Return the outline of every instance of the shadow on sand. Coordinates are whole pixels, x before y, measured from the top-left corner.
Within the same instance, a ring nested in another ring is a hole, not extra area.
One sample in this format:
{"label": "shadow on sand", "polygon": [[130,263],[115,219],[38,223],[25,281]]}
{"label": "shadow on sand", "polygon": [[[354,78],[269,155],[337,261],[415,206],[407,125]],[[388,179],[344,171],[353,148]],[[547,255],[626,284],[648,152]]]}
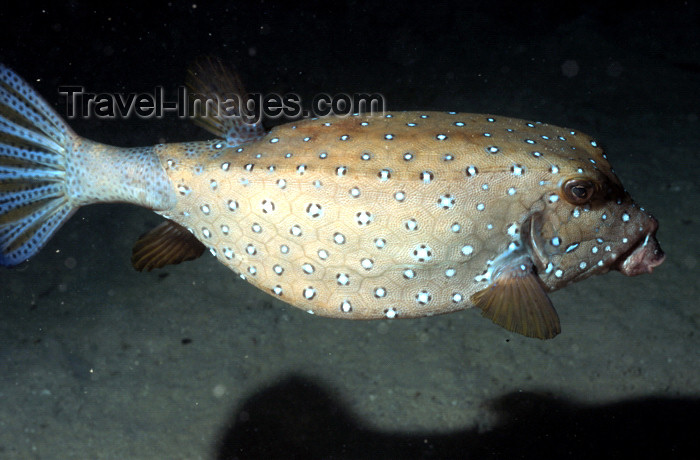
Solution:
{"label": "shadow on sand", "polygon": [[443,433],[394,433],[377,431],[369,428],[346,410],[336,396],[313,381],[292,375],[284,381],[254,395],[232,414],[229,425],[222,434],[217,450],[217,459],[478,459],[486,458],[511,459],[628,459],[691,459],[700,458],[700,398],[643,398],[601,405],[586,405],[539,393],[511,393],[497,399],[490,404],[498,416],[498,422],[491,431],[482,432],[472,429]]}

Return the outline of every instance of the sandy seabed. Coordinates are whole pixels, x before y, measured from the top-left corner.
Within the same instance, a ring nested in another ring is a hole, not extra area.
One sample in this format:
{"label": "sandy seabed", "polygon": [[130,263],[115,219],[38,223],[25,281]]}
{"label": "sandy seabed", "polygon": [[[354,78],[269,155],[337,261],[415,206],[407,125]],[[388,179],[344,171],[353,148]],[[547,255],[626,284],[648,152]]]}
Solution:
{"label": "sandy seabed", "polygon": [[[609,24],[596,10],[583,8],[533,35],[481,36],[471,26],[495,26],[505,19],[514,30],[517,18],[502,18],[492,11],[442,35],[414,32],[422,16],[408,13],[404,24],[391,22],[374,37],[361,33],[372,27],[372,20],[357,15],[353,41],[372,40],[379,49],[373,54],[352,56],[347,45],[328,46],[330,17],[295,16],[278,5],[262,20],[271,31],[257,40],[268,43],[274,35],[279,48],[249,60],[285,59],[285,14],[314,25],[298,32],[325,44],[296,52],[314,56],[309,81],[280,65],[274,84],[300,91],[350,89],[360,78],[362,88],[389,92],[392,109],[424,109],[498,113],[574,127],[601,139],[616,170],[631,195],[660,220],[658,238],[668,258],[653,274],[629,279],[616,272],[581,282],[551,295],[562,322],[562,334],[550,341],[527,339],[498,328],[472,311],[416,320],[356,322],[315,317],[281,303],[238,278],[210,257],[146,274],[133,272],[129,264],[130,248],[137,236],[160,221],[151,212],[126,205],[93,206],[80,210],[39,255],[16,270],[0,270],[0,459],[270,458],[618,458],[651,455],[685,459],[700,448],[696,430],[700,407],[700,304],[698,300],[700,200],[699,82],[698,31],[677,32],[698,10],[659,13],[653,6]],[[46,59],[47,66],[64,65],[98,74],[110,66],[126,78],[119,87],[102,87],[106,91],[135,91],[144,72],[155,82],[156,65],[134,53],[132,68],[118,39],[95,35],[90,42],[113,47],[110,59],[78,58],[72,34],[60,52],[34,57],[20,49],[0,55],[21,71],[26,61]],[[101,141],[133,145],[178,139],[184,120],[153,121],[164,132],[152,133],[143,127],[133,135],[104,121],[78,121],[79,133]],[[167,33],[156,28],[143,46],[177,58],[180,46],[188,58],[193,48],[177,36],[184,19]],[[40,43],[40,32],[55,37],[30,21],[28,45]],[[363,63],[363,71],[343,71],[340,64],[349,57]],[[54,20],[65,32],[75,25],[65,11]],[[193,23],[205,28],[212,17],[193,17]],[[24,75],[31,81],[45,75]],[[187,126],[194,136],[207,137]]]}

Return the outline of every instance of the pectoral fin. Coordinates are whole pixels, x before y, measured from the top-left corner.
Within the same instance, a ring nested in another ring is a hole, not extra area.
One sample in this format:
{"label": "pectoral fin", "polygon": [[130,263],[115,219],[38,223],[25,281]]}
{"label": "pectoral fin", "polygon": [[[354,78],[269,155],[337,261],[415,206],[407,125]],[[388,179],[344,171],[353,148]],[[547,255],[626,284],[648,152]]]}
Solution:
{"label": "pectoral fin", "polygon": [[471,299],[475,306],[481,309],[483,316],[506,329],[530,337],[542,339],[549,339],[555,337],[561,330],[558,316],[538,277],[534,272],[531,265],[529,267],[520,265],[506,270],[501,270],[492,283],[487,288],[472,295]]}
{"label": "pectoral fin", "polygon": [[139,271],[150,271],[155,268],[159,268],[171,264],[177,264],[200,257],[206,248],[192,233],[182,226],[172,221],[165,221],[139,238],[133,247],[131,261],[134,268]]}

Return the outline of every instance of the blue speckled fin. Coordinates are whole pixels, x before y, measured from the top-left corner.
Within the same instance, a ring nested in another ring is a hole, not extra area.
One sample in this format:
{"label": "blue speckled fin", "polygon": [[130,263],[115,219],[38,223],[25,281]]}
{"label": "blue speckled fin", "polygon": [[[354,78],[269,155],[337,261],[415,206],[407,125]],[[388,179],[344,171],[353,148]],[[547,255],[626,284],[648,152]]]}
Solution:
{"label": "blue speckled fin", "polygon": [[[198,61],[188,72],[187,84],[190,91],[189,95],[192,102],[195,123],[227,142],[228,146],[234,146],[257,139],[265,135],[261,120],[241,107],[241,98],[245,97],[246,93],[237,74],[226,66],[218,59],[209,57]],[[195,111],[195,103],[198,107]]]}
{"label": "blue speckled fin", "polygon": [[555,337],[561,330],[558,316],[542,284],[534,271],[531,263],[522,263],[522,260],[518,260],[510,266],[503,267],[494,281],[486,288],[472,295],[471,299],[476,307],[480,308],[483,316],[488,318],[505,329],[530,337],[542,339],[549,339]]}
{"label": "blue speckled fin", "polygon": [[0,63],[0,265],[13,266],[21,263],[39,251],[62,224],[75,212],[65,194],[65,153],[73,135],[71,130],[46,102],[23,80],[12,70]]}

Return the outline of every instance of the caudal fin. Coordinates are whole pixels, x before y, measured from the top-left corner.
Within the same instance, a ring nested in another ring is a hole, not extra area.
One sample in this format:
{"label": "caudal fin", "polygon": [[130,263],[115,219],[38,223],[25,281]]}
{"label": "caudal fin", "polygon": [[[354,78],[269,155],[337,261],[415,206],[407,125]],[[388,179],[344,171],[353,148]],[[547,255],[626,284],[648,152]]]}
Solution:
{"label": "caudal fin", "polygon": [[71,205],[66,194],[66,158],[74,133],[54,110],[28,84],[9,68],[0,63],[0,265],[11,266],[19,264],[37,253],[65,221],[72,215],[76,208]]}

